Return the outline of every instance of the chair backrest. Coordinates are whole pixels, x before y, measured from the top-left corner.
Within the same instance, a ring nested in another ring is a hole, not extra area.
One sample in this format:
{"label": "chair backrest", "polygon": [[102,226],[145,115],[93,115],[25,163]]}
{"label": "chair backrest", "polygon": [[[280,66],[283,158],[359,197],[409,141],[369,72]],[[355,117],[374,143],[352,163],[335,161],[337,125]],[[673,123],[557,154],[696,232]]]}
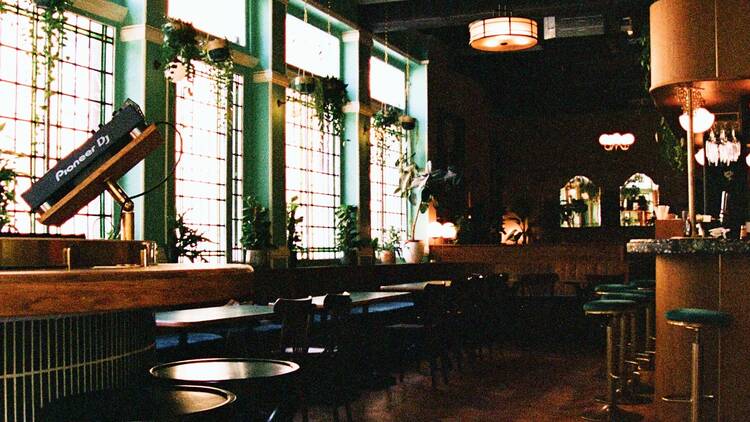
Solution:
{"label": "chair backrest", "polygon": [[274,313],[280,321],[282,325],[280,337],[280,351],[290,347],[294,353],[306,352],[309,345],[309,339],[311,322],[314,309],[312,302],[312,297],[298,299],[290,299],[280,298],[275,302],[273,307]]}
{"label": "chair backrest", "polygon": [[533,273],[531,274],[520,274],[518,280],[518,286],[517,290],[519,295],[524,296],[550,296],[554,295],[554,286],[559,280],[559,275],[556,273]]}
{"label": "chair backrest", "polygon": [[425,323],[429,325],[437,325],[443,323],[448,307],[449,286],[429,284],[425,287],[422,299],[421,313]]}
{"label": "chair backrest", "polygon": [[326,294],[324,301],[324,310],[323,323],[325,335],[325,348],[327,352],[332,352],[337,349],[343,348],[352,343],[351,316],[352,301],[350,295],[338,294]]}

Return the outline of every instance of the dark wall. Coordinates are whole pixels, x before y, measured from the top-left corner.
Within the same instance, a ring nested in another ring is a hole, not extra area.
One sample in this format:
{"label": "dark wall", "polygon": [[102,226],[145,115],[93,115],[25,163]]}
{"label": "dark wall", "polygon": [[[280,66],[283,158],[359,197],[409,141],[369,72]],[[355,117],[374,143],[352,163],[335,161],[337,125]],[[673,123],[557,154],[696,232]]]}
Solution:
{"label": "dark wall", "polygon": [[458,167],[463,177],[463,187],[445,198],[440,198],[438,215],[451,220],[465,212],[469,202],[469,195],[473,206],[481,205],[486,210],[498,209],[502,193],[502,173],[497,163],[502,154],[498,151],[497,137],[498,129],[491,99],[486,97],[485,91],[472,79],[455,71],[450,67],[449,52],[434,46],[431,50],[428,71],[429,112],[428,135],[428,155],[433,164],[433,168],[443,168],[449,165]]}

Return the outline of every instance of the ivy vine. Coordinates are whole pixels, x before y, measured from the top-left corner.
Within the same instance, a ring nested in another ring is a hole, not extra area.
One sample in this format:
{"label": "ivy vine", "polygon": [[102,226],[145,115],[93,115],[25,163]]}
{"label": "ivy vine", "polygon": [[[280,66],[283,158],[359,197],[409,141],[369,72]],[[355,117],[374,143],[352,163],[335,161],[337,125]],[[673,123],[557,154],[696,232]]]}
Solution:
{"label": "ivy vine", "polygon": [[343,108],[347,101],[346,90],[347,84],[335,77],[324,77],[317,80],[313,97],[313,102],[314,108],[318,117],[319,130],[324,133],[330,133],[336,136],[341,136],[343,132],[344,113]]}

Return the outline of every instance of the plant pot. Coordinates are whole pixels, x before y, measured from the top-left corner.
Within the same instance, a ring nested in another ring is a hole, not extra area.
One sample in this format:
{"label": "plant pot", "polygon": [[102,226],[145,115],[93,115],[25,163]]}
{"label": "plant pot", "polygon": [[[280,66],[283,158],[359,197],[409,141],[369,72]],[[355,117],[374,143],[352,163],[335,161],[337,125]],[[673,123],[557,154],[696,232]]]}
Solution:
{"label": "plant pot", "polygon": [[396,261],[396,255],[394,251],[384,250],[381,253],[380,259],[383,264],[394,264]]}
{"label": "plant pot", "polygon": [[208,54],[210,59],[215,62],[223,62],[231,58],[231,54],[228,45],[227,40],[223,39],[213,39],[206,44],[206,50]]}
{"label": "plant pot", "polygon": [[414,117],[407,115],[402,115],[400,116],[399,117],[399,121],[401,125],[402,128],[406,130],[413,130],[416,126],[416,120]]}
{"label": "plant pot", "polygon": [[356,250],[355,250],[345,253],[341,258],[341,264],[344,266],[352,266],[357,265],[358,261],[358,254]]}
{"label": "plant pot", "polygon": [[291,84],[292,89],[302,94],[308,95],[314,93],[316,80],[311,76],[304,75],[300,75],[293,78]]}
{"label": "plant pot", "polygon": [[270,251],[265,249],[263,250],[250,249],[246,251],[246,263],[249,264],[255,268],[263,268],[269,266],[270,258]]}
{"label": "plant pot", "polygon": [[323,81],[323,85],[324,95],[329,96],[337,96],[346,90],[347,85],[340,80],[336,78],[324,78]]}
{"label": "plant pot", "polygon": [[417,240],[410,240],[405,243],[403,249],[403,254],[404,258],[407,263],[420,263],[424,256],[424,242]]}

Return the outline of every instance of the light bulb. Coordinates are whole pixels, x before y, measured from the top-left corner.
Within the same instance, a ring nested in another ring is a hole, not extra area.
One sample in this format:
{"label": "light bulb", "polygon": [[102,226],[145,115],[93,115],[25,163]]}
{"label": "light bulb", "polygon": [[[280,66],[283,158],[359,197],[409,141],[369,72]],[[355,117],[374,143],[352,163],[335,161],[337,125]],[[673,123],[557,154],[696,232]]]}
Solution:
{"label": "light bulb", "polygon": [[[693,133],[702,133],[710,129],[714,122],[715,118],[714,114],[702,107],[693,110]],[[689,120],[687,112],[685,112],[679,117],[679,121],[682,128],[687,132],[689,125]]]}
{"label": "light bulb", "polygon": [[704,149],[702,148],[694,155],[695,159],[699,165],[703,166],[705,165],[704,158]]}

